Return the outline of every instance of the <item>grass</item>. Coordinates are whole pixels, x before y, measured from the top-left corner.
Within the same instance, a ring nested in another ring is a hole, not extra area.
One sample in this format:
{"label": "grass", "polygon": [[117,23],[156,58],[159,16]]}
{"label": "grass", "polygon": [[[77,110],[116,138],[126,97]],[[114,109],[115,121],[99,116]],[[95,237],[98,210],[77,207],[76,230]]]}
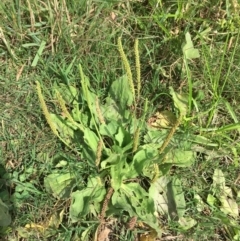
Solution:
{"label": "grass", "polygon": [[[32,240],[78,240],[84,226],[97,221],[88,217],[82,226],[69,224],[67,212],[71,199],[58,200],[45,190],[44,178],[57,170],[63,171],[65,166],[57,167],[59,160],[68,161],[68,169],[76,173],[79,186],[83,187],[87,177],[94,172],[93,168],[85,162],[81,162],[78,155],[67,148],[51,133],[41,110],[35,88],[36,79],[42,84],[48,107],[51,111],[60,112],[52,90],[57,83],[65,83],[78,86],[80,81],[78,67],[79,62],[99,98],[104,100],[112,82],[124,73],[117,47],[117,38],[121,36],[124,50],[132,66],[134,66],[134,39],[139,38],[139,49],[142,77],[141,97],[139,107],[143,108],[144,99],[148,98],[150,104],[146,115],[149,119],[157,110],[173,110],[173,103],[169,93],[169,85],[179,92],[187,93],[190,101],[188,118],[182,128],[184,139],[191,138],[192,133],[200,133],[209,143],[202,148],[202,139],[196,147],[199,153],[194,164],[187,168],[173,168],[170,173],[181,180],[187,204],[187,213],[199,223],[189,230],[180,229],[177,222],[166,217],[162,217],[163,238],[180,237],[174,240],[233,240],[235,233],[230,216],[224,216],[220,209],[207,204],[200,212],[196,203],[196,194],[200,194],[206,205],[208,195],[213,193],[213,174],[216,169],[222,169],[226,180],[226,185],[232,188],[238,196],[237,202],[239,208],[239,155],[240,149],[239,142],[240,94],[239,73],[240,48],[239,34],[240,20],[238,13],[240,6],[237,1],[200,1],[196,3],[190,1],[77,1],[72,3],[62,0],[57,2],[13,1],[4,0],[0,4],[0,14],[2,21],[0,25],[0,99],[1,103],[0,150],[1,157],[0,198],[9,206],[12,219],[11,225],[1,229],[2,240],[29,240],[32,231]],[[62,211],[66,210],[58,232],[46,237],[39,228],[26,229],[25,225],[32,223],[43,227],[47,225],[53,213]],[[190,32],[194,45],[200,52],[200,58],[184,62],[182,48],[187,30]],[[115,240],[133,240],[133,233],[116,224],[114,230]],[[234,219],[239,223],[239,216]]]}

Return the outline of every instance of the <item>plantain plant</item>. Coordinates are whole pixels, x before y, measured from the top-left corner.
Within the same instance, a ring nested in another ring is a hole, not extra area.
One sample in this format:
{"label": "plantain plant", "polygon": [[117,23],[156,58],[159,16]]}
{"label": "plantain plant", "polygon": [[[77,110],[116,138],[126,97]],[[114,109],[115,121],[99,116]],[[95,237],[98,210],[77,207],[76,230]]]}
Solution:
{"label": "plantain plant", "polygon": [[48,109],[43,96],[40,83],[37,81],[37,91],[41,107],[48,123],[54,134],[70,149],[78,154],[82,162],[89,166],[92,171],[85,179],[86,185],[80,188],[76,185],[77,181],[76,175],[69,171],[62,173],[57,171],[47,176],[44,181],[46,189],[58,199],[71,198],[69,217],[72,222],[80,222],[91,218],[99,222],[87,225],[81,234],[81,240],[88,240],[90,231],[96,231],[110,216],[120,219],[124,217],[140,221],[153,237],[161,236],[162,230],[159,215],[166,215],[175,220],[179,220],[179,225],[183,225],[187,229],[195,225],[195,221],[185,216],[186,205],[180,179],[168,175],[172,166],[188,167],[194,163],[196,153],[192,148],[192,141],[183,141],[180,149],[178,143],[182,136],[179,126],[185,119],[187,113],[188,101],[184,95],[180,95],[170,88],[170,92],[175,106],[175,114],[165,111],[147,119],[149,102],[145,98],[143,107],[139,106],[141,95],[140,62],[138,48],[138,40],[135,41],[135,60],[136,78],[132,73],[130,66],[122,46],[121,39],[118,38],[118,48],[126,74],[113,82],[105,100],[101,100],[91,87],[90,82],[83,72],[81,65],[79,65],[80,81],[79,85],[74,86],[60,83],[56,85],[54,90],[57,101],[61,110],[61,114],[51,113]]}

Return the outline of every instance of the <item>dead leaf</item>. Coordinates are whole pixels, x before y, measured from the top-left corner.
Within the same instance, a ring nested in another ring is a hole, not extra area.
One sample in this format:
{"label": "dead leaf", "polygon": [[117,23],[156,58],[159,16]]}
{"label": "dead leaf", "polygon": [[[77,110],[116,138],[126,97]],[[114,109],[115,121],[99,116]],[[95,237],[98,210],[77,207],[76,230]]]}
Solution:
{"label": "dead leaf", "polygon": [[111,231],[111,229],[109,229],[109,228],[105,226],[100,232],[99,232],[97,241],[109,241],[109,237],[108,236]]}
{"label": "dead leaf", "polygon": [[117,17],[115,13],[113,12],[111,12],[110,15],[111,20],[113,20],[113,22],[116,18]]}

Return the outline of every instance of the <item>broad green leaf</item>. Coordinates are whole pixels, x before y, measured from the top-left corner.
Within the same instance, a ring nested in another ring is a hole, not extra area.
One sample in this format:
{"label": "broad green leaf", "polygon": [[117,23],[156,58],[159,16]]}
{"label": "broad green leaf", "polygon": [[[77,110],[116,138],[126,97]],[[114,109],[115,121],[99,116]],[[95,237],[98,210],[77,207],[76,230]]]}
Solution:
{"label": "broad green leaf", "polygon": [[159,167],[160,174],[161,176],[168,175],[172,167],[172,164],[166,163],[162,163],[164,164],[160,164]]}
{"label": "broad green leaf", "polygon": [[135,154],[133,158],[133,162],[132,165],[134,169],[135,169],[137,174],[141,174],[142,171],[144,167],[149,166],[147,163],[151,163],[158,155],[158,151],[159,150],[150,148],[148,149],[143,149],[139,151]]}
{"label": "broad green leaf", "polygon": [[145,143],[158,143],[162,144],[165,139],[167,134],[168,134],[168,130],[149,130],[145,136],[144,135],[144,139]]}
{"label": "broad green leaf", "polygon": [[[126,211],[128,212],[130,217],[136,216],[137,215],[131,204],[129,199],[127,198],[126,194],[123,190],[119,189],[118,191],[114,191],[112,198],[112,205],[113,205],[115,209],[119,210],[118,213],[120,214],[121,211]],[[113,210],[114,215],[116,211]]]}
{"label": "broad green leaf", "polygon": [[68,163],[66,160],[59,160],[59,162],[54,166],[57,168],[65,167],[69,164]]}
{"label": "broad green leaf", "polygon": [[115,134],[116,134],[119,127],[119,124],[114,120],[113,119],[110,123],[106,124],[104,124],[100,125],[100,127],[99,131],[102,136],[107,136],[113,138],[114,138]]}
{"label": "broad green leaf", "polygon": [[159,234],[161,233],[160,227],[155,216],[154,211],[154,204],[153,200],[143,188],[137,183],[126,183],[121,186],[121,190],[123,194],[124,193],[131,204],[139,219],[145,223],[152,228]]}
{"label": "broad green leaf", "polygon": [[125,75],[121,77],[113,82],[112,84],[109,92],[112,99],[118,104],[121,109],[121,111],[124,111],[125,109],[133,104],[133,97],[132,93],[130,89],[128,80],[127,75]]}
{"label": "broad green leaf", "polygon": [[185,58],[190,60],[193,59],[198,58],[200,57],[199,50],[195,48],[194,48],[190,33],[188,31],[185,35],[185,39],[186,41],[182,48],[184,56],[185,56]]}
{"label": "broad green leaf", "polygon": [[101,162],[101,168],[104,169],[108,167],[110,165],[116,164],[120,159],[120,154],[116,153],[112,153],[108,158]]}
{"label": "broad green leaf", "polygon": [[91,150],[95,153],[97,152],[97,148],[99,139],[95,133],[88,128],[87,127],[84,131],[84,139],[85,143],[89,146]]}
{"label": "broad green leaf", "polygon": [[11,221],[11,215],[9,213],[9,209],[7,205],[3,202],[2,201],[0,197],[0,226],[6,226],[10,225]]}
{"label": "broad green leaf", "polygon": [[148,194],[138,183],[130,183],[132,182],[121,185],[121,188],[125,193],[131,204],[140,216],[145,214],[146,213],[153,213],[154,211],[153,207],[149,204],[153,204],[150,201]]}
{"label": "broad green leaf", "polygon": [[111,178],[111,186],[113,187],[114,191],[116,191],[122,186],[124,175],[128,173],[130,169],[127,163],[126,164],[126,159],[121,155],[122,156],[118,156],[118,160],[116,164],[112,165],[111,166],[110,170]]}
{"label": "broad green leaf", "polygon": [[74,131],[75,127],[73,127],[73,125],[65,119],[55,114],[52,113],[50,114],[51,120],[59,133],[59,134],[63,140],[67,143],[72,143],[72,140],[74,136]]}
{"label": "broad green leaf", "polygon": [[89,208],[91,204],[95,205],[98,212],[100,212],[100,205],[99,205],[103,200],[106,194],[106,190],[104,185],[100,179],[101,178],[95,177],[90,177],[88,181],[87,187],[85,189],[77,191],[72,193],[71,198],[72,196],[72,200],[70,208],[70,216],[73,222],[79,221],[82,218],[89,213]]}
{"label": "broad green leaf", "polygon": [[129,120],[130,115],[130,111],[127,109],[132,105],[133,101],[133,98],[132,93],[129,87],[128,80],[126,75],[124,75],[124,76],[118,79],[113,82],[109,91],[109,95],[106,100],[106,104],[103,107],[103,115],[109,120],[114,119],[120,121],[121,119],[128,120]]}
{"label": "broad green leaf", "polygon": [[235,218],[237,218],[239,214],[238,207],[238,203],[237,205],[236,201],[231,198],[225,197],[224,196],[220,198],[221,206],[221,211]]}
{"label": "broad green leaf", "polygon": [[[81,130],[85,128],[85,127],[89,125],[88,122],[89,124],[89,120],[90,118],[89,113],[84,110],[85,109],[81,110],[79,108],[79,104],[75,105],[74,104],[72,111],[71,110],[71,115],[75,122],[79,123],[80,127],[81,125]],[[84,111],[86,112],[83,112]]]}
{"label": "broad green leaf", "polygon": [[55,198],[59,198],[59,199],[63,198],[67,198],[69,197],[73,187],[74,187],[76,181],[74,175],[70,173],[61,174],[55,173],[48,175],[44,180],[44,185],[47,191],[48,192],[52,194]]}
{"label": "broad green leaf", "polygon": [[157,216],[165,214],[168,214],[168,203],[167,190],[167,186],[170,181],[170,179],[165,176],[163,176],[159,178],[154,182],[152,183],[149,189],[149,196],[153,199],[155,207],[155,211],[157,214]]}
{"label": "broad green leaf", "polygon": [[117,104],[111,97],[108,97],[107,96],[105,105],[102,106],[103,111],[103,115],[106,121],[107,120],[111,121],[113,120],[118,121],[120,124],[124,118],[124,113],[121,112]]}
{"label": "broad green leaf", "polygon": [[178,218],[184,217],[186,206],[186,204],[183,191],[182,189],[181,182],[178,178],[173,178],[173,180],[168,184],[167,195],[169,200],[168,205],[169,203],[169,214],[173,219],[177,214]]}
{"label": "broad green leaf", "polygon": [[190,229],[196,225],[197,223],[198,222],[190,217],[181,217],[178,222],[183,230],[185,230],[185,231]]}
{"label": "broad green leaf", "polygon": [[196,159],[196,153],[192,151],[186,151],[179,149],[174,149],[170,151],[169,151],[166,155],[164,159],[164,163],[168,163],[177,166],[184,167],[188,167],[192,165]]}
{"label": "broad green leaf", "polygon": [[127,146],[132,140],[132,138],[130,134],[121,126],[118,129],[118,131],[116,135],[115,136],[116,141],[117,141],[119,146],[122,147]]}
{"label": "broad green leaf", "polygon": [[233,238],[233,240],[239,241],[240,239],[240,226],[238,230],[235,230],[235,234]]}
{"label": "broad green leaf", "polygon": [[181,95],[175,92],[173,88],[171,87],[169,87],[170,91],[170,93],[172,96],[174,103],[175,107],[179,110],[181,115],[184,116],[186,116],[188,109],[188,97],[185,95]]}

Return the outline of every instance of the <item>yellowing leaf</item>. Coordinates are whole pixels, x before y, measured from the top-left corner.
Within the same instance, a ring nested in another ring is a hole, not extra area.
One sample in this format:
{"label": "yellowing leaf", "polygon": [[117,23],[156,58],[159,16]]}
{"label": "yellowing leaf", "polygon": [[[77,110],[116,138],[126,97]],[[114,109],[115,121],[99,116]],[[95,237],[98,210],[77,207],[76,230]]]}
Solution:
{"label": "yellowing leaf", "polygon": [[198,212],[202,212],[204,209],[204,203],[202,199],[199,195],[195,193],[194,195],[194,199],[195,199],[197,203],[196,204],[196,209],[197,207]]}
{"label": "yellowing leaf", "polygon": [[223,189],[225,185],[225,178],[223,173],[220,169],[216,169],[214,170],[213,179],[213,187],[219,189]]}
{"label": "yellowing leaf", "polygon": [[232,198],[223,197],[221,199],[220,197],[221,204],[221,208],[220,208],[223,213],[224,211],[224,213],[229,215],[235,218],[237,218],[239,214],[238,211],[238,205],[235,200],[231,199]]}
{"label": "yellowing leaf", "polygon": [[69,197],[73,186],[75,182],[75,176],[69,173],[62,174],[55,173],[48,175],[44,180],[44,185],[47,191],[57,198],[65,198]]}
{"label": "yellowing leaf", "polygon": [[64,211],[64,209],[59,213],[55,213],[51,216],[49,221],[48,226],[49,227],[57,229],[62,222],[63,217],[65,209]]}
{"label": "yellowing leaf", "polygon": [[150,118],[148,122],[149,125],[156,128],[171,128],[175,123],[177,119],[175,115],[170,111],[165,110],[165,111],[160,112],[156,112],[156,114],[152,115],[154,116]]}
{"label": "yellowing leaf", "polygon": [[193,227],[197,224],[197,221],[189,217],[181,217],[178,222],[180,225],[182,229],[187,230],[188,230]]}
{"label": "yellowing leaf", "polygon": [[156,231],[152,229],[151,228],[150,232],[146,233],[140,235],[140,241],[155,241],[157,237],[158,236]]}
{"label": "yellowing leaf", "polygon": [[25,227],[27,229],[33,229],[39,232],[44,232],[46,230],[46,226],[44,225],[42,225],[34,223],[29,223],[31,224],[26,224]]}

